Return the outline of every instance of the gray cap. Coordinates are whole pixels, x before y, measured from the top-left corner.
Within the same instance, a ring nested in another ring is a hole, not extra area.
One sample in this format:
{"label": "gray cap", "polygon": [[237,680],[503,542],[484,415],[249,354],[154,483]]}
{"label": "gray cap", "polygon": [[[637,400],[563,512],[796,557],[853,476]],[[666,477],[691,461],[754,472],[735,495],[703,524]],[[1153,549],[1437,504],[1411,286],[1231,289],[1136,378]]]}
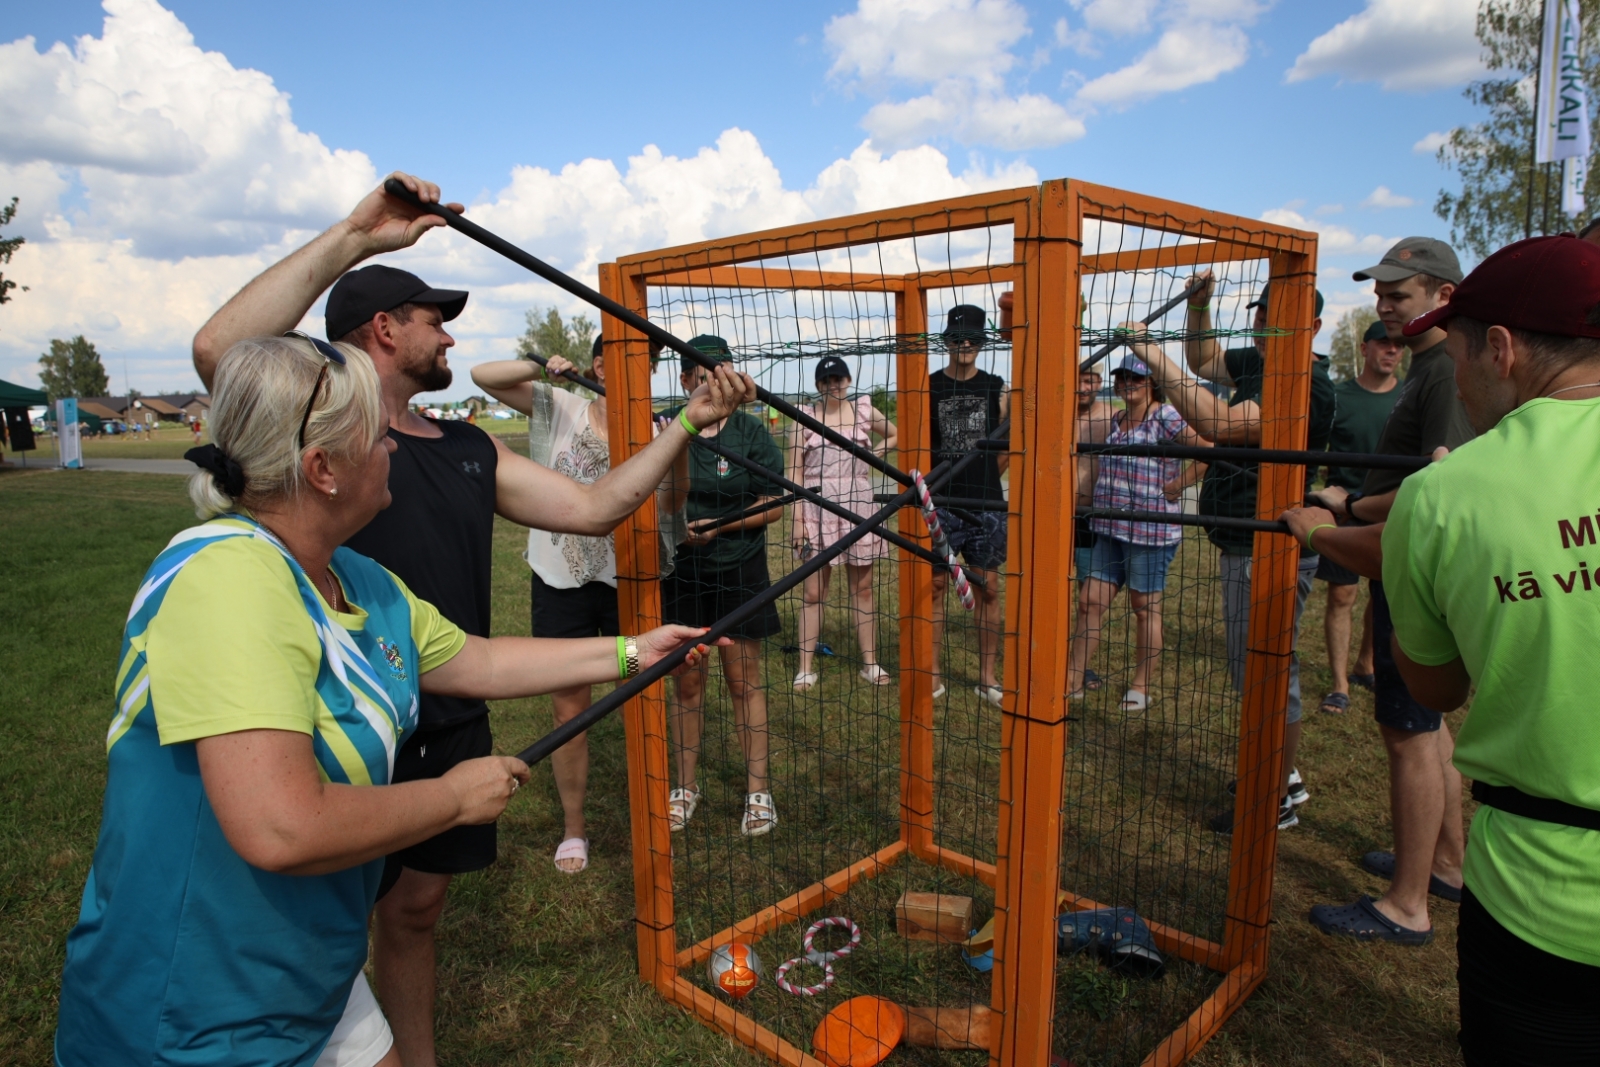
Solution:
{"label": "gray cap", "polygon": [[1379,264],[1354,273],[1353,277],[1355,281],[1372,280],[1383,282],[1396,282],[1417,274],[1424,274],[1458,285],[1463,281],[1463,274],[1457,256],[1451,247],[1443,241],[1425,237],[1408,237],[1398,242],[1386,252]]}

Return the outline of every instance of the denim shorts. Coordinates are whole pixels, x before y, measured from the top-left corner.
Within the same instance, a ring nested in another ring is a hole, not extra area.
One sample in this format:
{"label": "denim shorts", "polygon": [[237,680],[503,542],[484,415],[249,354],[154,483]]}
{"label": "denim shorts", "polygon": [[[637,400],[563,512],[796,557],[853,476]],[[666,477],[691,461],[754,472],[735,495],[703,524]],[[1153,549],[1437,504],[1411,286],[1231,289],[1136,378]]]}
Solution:
{"label": "denim shorts", "polygon": [[1078,519],[1076,523],[1074,545],[1074,577],[1080,583],[1088,579],[1092,560],[1093,548],[1099,536],[1089,527],[1086,520]]}
{"label": "denim shorts", "polygon": [[1411,696],[1395,662],[1390,644],[1394,628],[1382,581],[1368,581],[1373,609],[1374,638],[1373,643],[1375,684],[1374,689],[1374,718],[1380,726],[1413,733],[1436,732],[1442,727],[1443,714],[1422,705]]}
{"label": "denim shorts", "polygon": [[1005,563],[1007,555],[1007,513],[1003,511],[983,511],[975,513],[976,523],[964,521],[945,508],[938,508],[937,513],[951,551],[969,567],[982,570],[996,570]]}
{"label": "denim shorts", "polygon": [[1131,590],[1140,594],[1163,592],[1168,569],[1177,552],[1178,543],[1153,546],[1137,545],[1108,536],[1097,536],[1088,567],[1088,577],[1120,587],[1125,585]]}

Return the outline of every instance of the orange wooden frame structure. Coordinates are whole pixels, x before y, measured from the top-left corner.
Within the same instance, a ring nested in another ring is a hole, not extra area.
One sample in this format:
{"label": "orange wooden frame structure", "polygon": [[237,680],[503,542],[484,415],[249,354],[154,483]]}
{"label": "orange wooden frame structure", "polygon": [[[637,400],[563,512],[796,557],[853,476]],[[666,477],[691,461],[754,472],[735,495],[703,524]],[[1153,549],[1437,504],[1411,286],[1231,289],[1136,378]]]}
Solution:
{"label": "orange wooden frame structure", "polygon": [[[793,923],[908,855],[991,885],[995,894],[992,1065],[1045,1067],[1051,1057],[1057,960],[1053,938],[1022,935],[1050,927],[1062,888],[1075,908],[1098,905],[1058,885],[1067,730],[1064,655],[1073,608],[1074,394],[1080,325],[1073,298],[1083,273],[1194,266],[1233,260],[1268,260],[1272,284],[1268,320],[1283,328],[1265,341],[1262,448],[1304,448],[1317,241],[1310,233],[1073,180],[1054,182],[805,224],[630,256],[600,267],[601,291],[644,316],[651,285],[775,289],[845,289],[893,293],[897,335],[926,333],[928,289],[1000,280],[1014,288],[1011,450],[1028,458],[1010,469],[1010,557],[1025,577],[1007,595],[996,864],[989,864],[935,844],[931,604],[930,568],[900,552],[901,665],[900,839],[704,940],[680,949],[674,923],[673,848],[668,822],[669,758],[664,691],[660,685],[625,706],[640,976],[668,999],[758,1052],[787,1066],[820,1067],[820,1061],[681,976],[721,944]],[[1293,641],[1297,553],[1285,535],[1256,535],[1246,679],[1239,731],[1238,781],[1224,938],[1220,944],[1153,923],[1160,950],[1224,974],[1220,987],[1144,1061],[1149,1067],[1184,1063],[1264,979],[1269,941],[1283,719]],[[770,268],[762,260],[997,225],[1013,228],[1013,261],[988,267],[883,275]],[[643,337],[606,317],[611,456],[620,463],[652,438],[649,349]],[[655,504],[649,500],[615,535],[621,617],[643,628],[660,620]],[[926,347],[906,345],[897,355],[901,468],[930,468],[927,395],[904,384],[928,379]],[[1181,236],[1185,243],[1112,254],[1082,255],[1084,223],[1092,218]],[[1257,513],[1272,518],[1299,499],[1302,467],[1261,466]],[[903,511],[900,533],[927,544],[923,523]]]}

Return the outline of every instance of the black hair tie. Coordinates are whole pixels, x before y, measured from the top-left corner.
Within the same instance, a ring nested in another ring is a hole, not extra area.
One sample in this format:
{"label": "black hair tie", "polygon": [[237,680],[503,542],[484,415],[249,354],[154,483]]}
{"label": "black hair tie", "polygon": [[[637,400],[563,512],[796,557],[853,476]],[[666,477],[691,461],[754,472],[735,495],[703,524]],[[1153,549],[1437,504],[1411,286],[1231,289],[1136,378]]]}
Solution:
{"label": "black hair tie", "polygon": [[224,453],[213,443],[187,450],[183,457],[209,473],[220,490],[230,497],[236,499],[242,495],[245,485],[245,475],[239,464]]}

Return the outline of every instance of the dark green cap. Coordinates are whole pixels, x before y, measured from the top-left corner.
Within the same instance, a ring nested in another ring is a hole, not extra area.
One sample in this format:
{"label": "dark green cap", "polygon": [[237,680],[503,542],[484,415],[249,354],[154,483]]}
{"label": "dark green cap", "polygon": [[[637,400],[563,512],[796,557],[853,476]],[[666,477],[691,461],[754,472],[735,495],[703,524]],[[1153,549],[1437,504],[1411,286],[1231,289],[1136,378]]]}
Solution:
{"label": "dark green cap", "polygon": [[[1247,305],[1247,308],[1266,307],[1268,300],[1270,288],[1270,283],[1264,285],[1260,294],[1256,300]],[[1314,318],[1321,318],[1324,307],[1324,298],[1320,290],[1315,290]]]}
{"label": "dark green cap", "polygon": [[1463,281],[1463,274],[1456,253],[1446,242],[1426,237],[1408,237],[1398,242],[1386,252],[1379,264],[1354,273],[1353,279],[1357,281],[1372,280],[1389,283],[1396,282],[1418,274],[1424,274],[1458,285]]}
{"label": "dark green cap", "polygon": [[[717,335],[702,334],[691,339],[688,344],[710,358],[714,363],[732,359],[731,351],[726,341]],[[680,353],[680,366],[683,373],[691,373],[698,365],[687,356]]]}
{"label": "dark green cap", "polygon": [[1367,329],[1362,338],[1362,343],[1388,339],[1387,329],[1382,321],[1378,320],[1373,322]]}

